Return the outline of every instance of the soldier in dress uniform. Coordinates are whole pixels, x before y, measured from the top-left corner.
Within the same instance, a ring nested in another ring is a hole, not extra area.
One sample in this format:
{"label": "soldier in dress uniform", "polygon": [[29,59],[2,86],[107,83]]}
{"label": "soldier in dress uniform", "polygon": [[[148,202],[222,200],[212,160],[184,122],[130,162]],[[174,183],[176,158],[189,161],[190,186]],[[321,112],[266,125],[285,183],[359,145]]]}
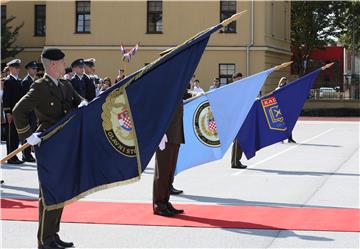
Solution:
{"label": "soldier in dress uniform", "polygon": [[[41,140],[38,136],[38,132],[43,132],[64,117],[67,113],[81,105],[87,105],[86,101],[82,99],[74,89],[69,81],[61,79],[65,72],[64,54],[61,50],[54,48],[48,48],[43,50],[41,57],[45,72],[44,77],[37,80],[33,83],[30,89],[27,93],[16,105],[13,111],[14,119],[17,130],[21,139],[25,139],[30,145],[37,145]],[[38,248],[45,249],[57,249],[74,246],[72,242],[65,242],[61,240],[58,234],[60,227],[61,216],[63,208],[52,210],[46,210],[42,198],[41,181],[40,183],[39,216],[39,225],[37,237],[38,239]],[[34,110],[39,124],[36,132],[32,133],[29,122],[28,115]]]}
{"label": "soldier in dress uniform", "polygon": [[85,99],[86,98],[88,102],[89,101],[93,100],[96,96],[96,85],[94,73],[94,69],[96,60],[94,58],[84,59],[84,65],[85,73],[83,78],[85,83],[86,89]]}
{"label": "soldier in dress uniform", "polygon": [[[6,115],[8,125],[7,134],[7,154],[8,154],[17,149],[19,145],[19,139],[13,120],[12,111],[15,105],[20,99],[22,96],[21,81],[19,77],[21,59],[15,59],[7,63],[7,65],[9,68],[9,74],[6,78],[4,82],[3,99],[3,109]],[[20,164],[24,162],[20,160],[16,155],[6,162],[13,164]]]}
{"label": "soldier in dress uniform", "polygon": [[[180,145],[185,143],[183,124],[183,101],[181,101],[178,106],[174,114],[171,122],[156,152],[155,169],[153,184],[153,211],[155,215],[170,217],[183,213],[184,210],[174,208],[172,204],[169,202],[170,194],[179,194],[183,192],[182,190],[176,190],[173,186],[174,176]],[[184,94],[183,99],[189,98],[192,96],[187,89]],[[160,53],[160,57],[171,51],[171,48]]]}
{"label": "soldier in dress uniform", "polygon": [[184,210],[175,209],[169,201],[170,197],[170,189],[174,178],[173,178],[176,166],[180,144],[185,143],[183,127],[183,102],[181,101],[176,110],[168,129],[165,134],[156,153],[155,169],[153,185],[153,208],[154,214],[164,216],[170,217],[184,212]]}
{"label": "soldier in dress uniform", "polygon": [[72,85],[75,90],[81,97],[85,98],[86,96],[86,86],[83,78],[84,74],[84,60],[82,59],[77,59],[71,63],[71,66],[74,73],[74,75],[70,80]]}
{"label": "soldier in dress uniform", "polygon": [[[281,88],[282,87],[286,86],[288,82],[286,77],[282,77],[279,81],[278,86],[275,90],[277,90]],[[296,142],[293,138],[292,133],[291,133],[288,138],[288,143],[296,143]],[[283,144],[283,141],[282,142]]]}
{"label": "soldier in dress uniform", "polygon": [[[24,95],[29,91],[30,87],[36,78],[37,72],[37,65],[38,65],[36,61],[31,61],[25,65],[25,69],[26,69],[28,74],[27,75],[23,80],[21,83],[22,90]],[[26,162],[35,162],[34,158],[31,154],[31,149],[30,147],[24,150],[23,151],[23,155],[22,160]],[[31,129],[34,132],[36,130],[37,122],[36,117],[34,112],[29,113],[29,121]],[[26,143],[22,140],[22,144]]]}
{"label": "soldier in dress uniform", "polygon": [[[241,160],[243,153],[243,152],[236,138],[233,142],[232,150],[231,163],[231,167],[234,168],[239,169],[243,169],[247,168],[247,166],[242,164],[240,160]],[[235,73],[234,73],[232,77],[232,82],[239,80],[242,78],[242,74],[239,72]]]}

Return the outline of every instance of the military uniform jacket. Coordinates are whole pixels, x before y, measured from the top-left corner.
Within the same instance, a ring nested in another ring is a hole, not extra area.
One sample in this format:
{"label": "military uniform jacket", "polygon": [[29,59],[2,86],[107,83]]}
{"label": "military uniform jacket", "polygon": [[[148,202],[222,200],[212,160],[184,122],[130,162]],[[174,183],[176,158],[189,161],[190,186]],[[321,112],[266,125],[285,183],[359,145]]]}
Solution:
{"label": "military uniform jacket", "polygon": [[85,83],[83,78],[85,77],[80,78],[78,75],[74,75],[71,79],[70,81],[74,89],[81,97],[85,98],[86,96],[86,88]]}
{"label": "military uniform jacket", "polygon": [[59,80],[58,87],[47,75],[32,84],[30,89],[20,101],[14,106],[13,115],[15,124],[20,139],[25,139],[31,135],[32,133],[29,122],[28,116],[30,112],[34,110],[38,120],[38,126],[37,131],[44,131],[62,118],[73,109],[76,108],[83,99],[79,96],[67,80]]}
{"label": "military uniform jacket", "polygon": [[94,78],[85,74],[84,74],[83,78],[85,85],[85,97],[87,101],[90,101],[94,99],[96,95],[96,91],[95,82]]}
{"label": "military uniform jacket", "polygon": [[5,113],[12,113],[12,110],[16,104],[20,99],[22,96],[22,94],[21,81],[16,79],[16,78],[11,75],[10,75],[5,79],[4,83],[3,96],[3,109]]}
{"label": "military uniform jacket", "polygon": [[184,133],[183,126],[183,101],[181,101],[181,102],[178,106],[173,116],[172,120],[166,133],[168,141],[168,143],[178,144],[182,144],[185,143]]}
{"label": "military uniform jacket", "polygon": [[33,80],[30,76],[31,75],[27,75],[23,80],[21,83],[22,91],[24,96],[29,90],[31,85],[34,81]]}

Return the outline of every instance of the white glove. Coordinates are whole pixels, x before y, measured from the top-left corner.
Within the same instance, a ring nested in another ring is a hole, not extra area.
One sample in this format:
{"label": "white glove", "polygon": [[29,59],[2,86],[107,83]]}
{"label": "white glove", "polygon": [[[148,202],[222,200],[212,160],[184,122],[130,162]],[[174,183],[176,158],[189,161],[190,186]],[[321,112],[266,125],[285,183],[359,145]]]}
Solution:
{"label": "white glove", "polygon": [[166,145],[166,141],[167,143],[168,141],[166,134],[165,134],[162,139],[159,145],[159,148],[161,151],[165,149]]}
{"label": "white glove", "polygon": [[33,146],[39,144],[41,142],[41,138],[39,138],[39,134],[41,133],[34,133],[26,139],[26,142],[31,145]]}
{"label": "white glove", "polygon": [[87,106],[88,104],[89,103],[85,100],[81,101],[82,102],[78,105],[78,109],[79,108],[83,106]]}

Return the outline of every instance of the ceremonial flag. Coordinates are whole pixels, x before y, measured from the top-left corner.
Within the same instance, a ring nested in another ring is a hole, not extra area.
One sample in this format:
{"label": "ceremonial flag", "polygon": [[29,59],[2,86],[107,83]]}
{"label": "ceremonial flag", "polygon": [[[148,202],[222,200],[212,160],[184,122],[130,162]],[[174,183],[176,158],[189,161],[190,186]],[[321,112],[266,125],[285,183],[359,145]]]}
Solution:
{"label": "ceremonial flag", "polygon": [[254,157],[256,152],[262,148],[287,139],[291,133],[301,112],[301,110],[308,96],[315,79],[321,70],[321,68],[300,78],[285,86],[274,91],[268,95],[256,100],[249,113],[237,136],[238,141],[248,160],[253,157]]}
{"label": "ceremonial flag", "polygon": [[77,110],[59,122],[50,129],[41,134],[42,141],[40,145],[35,147],[38,167],[38,174],[45,205],[48,210],[57,208],[98,190],[138,180],[141,173],[150,161],[171,121],[174,112],[180,101],[202,55],[211,34],[222,28],[224,24],[219,24],[197,35],[137,72],[127,77],[106,91],[87,105]]}
{"label": "ceremonial flag", "polygon": [[211,91],[202,96],[188,102],[184,105],[184,122],[185,144],[181,144],[177,164],[175,175],[189,168],[222,158],[235,138],[239,130],[264,83],[268,75],[274,70],[273,68],[240,80]]}

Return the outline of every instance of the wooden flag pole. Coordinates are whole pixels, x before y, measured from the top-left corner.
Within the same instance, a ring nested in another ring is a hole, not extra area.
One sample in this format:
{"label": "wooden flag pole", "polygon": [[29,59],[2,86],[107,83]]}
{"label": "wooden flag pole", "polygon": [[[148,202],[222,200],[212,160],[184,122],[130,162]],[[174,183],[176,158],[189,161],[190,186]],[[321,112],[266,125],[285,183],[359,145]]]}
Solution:
{"label": "wooden flag pole", "polygon": [[229,18],[224,20],[221,22],[222,26],[226,26],[232,22],[238,19],[244,14],[248,11],[247,10],[243,10],[245,11],[242,11],[233,15]]}
{"label": "wooden flag pole", "polygon": [[331,67],[334,63],[334,62],[327,64],[320,69],[325,70],[326,70],[326,69]]}
{"label": "wooden flag pole", "polygon": [[26,143],[24,144],[20,147],[13,151],[9,154],[3,158],[2,158],[0,162],[1,162],[1,164],[5,163],[8,160],[14,156],[21,152],[27,148],[31,146],[30,144]]}
{"label": "wooden flag pole", "polygon": [[286,62],[281,64],[274,67],[274,71],[276,71],[287,67],[293,63],[293,61],[289,61],[291,62]]}

